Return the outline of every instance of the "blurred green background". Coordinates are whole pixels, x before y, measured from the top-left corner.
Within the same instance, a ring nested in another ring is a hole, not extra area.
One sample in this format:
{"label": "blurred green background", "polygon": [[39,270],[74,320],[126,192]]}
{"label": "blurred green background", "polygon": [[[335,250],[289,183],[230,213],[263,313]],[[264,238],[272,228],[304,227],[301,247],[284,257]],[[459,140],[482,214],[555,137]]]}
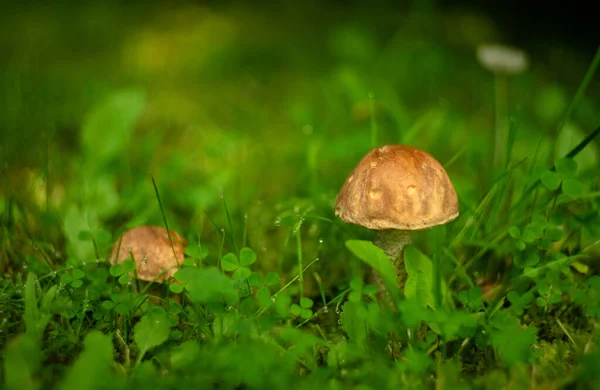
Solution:
{"label": "blurred green background", "polygon": [[[589,37],[555,36],[533,41],[527,31],[506,29],[507,15],[466,3],[423,2],[397,3],[290,2],[274,5],[270,2],[106,2],[100,3],[24,5],[2,10],[7,17],[0,27],[0,173],[0,211],[22,229],[23,242],[13,253],[37,254],[27,238],[34,237],[58,263],[106,257],[112,240],[128,226],[164,223],[150,176],[154,176],[170,225],[193,242],[204,242],[213,254],[220,244],[219,229],[226,229],[227,240],[246,240],[261,256],[260,264],[294,269],[295,245],[288,242],[295,229],[302,227],[306,257],[321,257],[336,265],[325,285],[341,274],[342,242],[338,237],[369,234],[337,222],[332,207],[337,191],[358,160],[372,147],[372,127],[377,128],[377,144],[404,143],[426,150],[443,163],[456,186],[463,212],[477,205],[501,170],[492,162],[495,112],[493,75],[477,62],[476,49],[489,42],[507,43],[525,49],[530,63],[526,71],[507,79],[506,113],[519,121],[510,161],[530,160],[518,170],[543,172],[599,125],[600,84],[594,79],[563,127],[560,123],[595,53]],[[576,159],[585,178],[598,178],[598,145],[593,143]],[[1,264],[5,271],[18,263],[7,253]],[[81,231],[92,231],[99,247],[81,238]],[[524,185],[528,177],[517,177],[515,186]],[[421,246],[431,245],[427,239],[416,237]]]}

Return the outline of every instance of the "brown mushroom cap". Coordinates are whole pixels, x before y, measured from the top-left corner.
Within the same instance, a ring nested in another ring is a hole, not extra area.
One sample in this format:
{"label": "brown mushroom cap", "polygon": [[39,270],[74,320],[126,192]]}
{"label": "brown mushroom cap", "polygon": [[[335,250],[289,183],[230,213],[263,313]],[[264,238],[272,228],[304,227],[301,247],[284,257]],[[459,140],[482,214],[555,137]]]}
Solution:
{"label": "brown mushroom cap", "polygon": [[335,204],[335,212],[343,221],[376,230],[390,229],[403,230],[415,230],[424,229],[443,224],[454,219],[459,215],[457,195],[447,174],[440,163],[424,151],[404,145],[389,145],[371,150],[359,163],[345,182],[338,195]]}
{"label": "brown mushroom cap", "polygon": [[[181,265],[183,261],[185,246],[187,243],[185,239],[174,231],[170,231],[171,239],[173,243],[172,248],[165,228],[156,226],[139,226],[131,229],[127,231],[117,240],[113,246],[109,261],[112,263],[116,262],[121,263],[127,259],[131,259],[132,254],[136,264],[138,279],[148,281],[152,281],[156,278],[156,281],[161,282],[172,276],[177,270],[177,264]],[[169,270],[157,278],[156,277],[164,270]]]}

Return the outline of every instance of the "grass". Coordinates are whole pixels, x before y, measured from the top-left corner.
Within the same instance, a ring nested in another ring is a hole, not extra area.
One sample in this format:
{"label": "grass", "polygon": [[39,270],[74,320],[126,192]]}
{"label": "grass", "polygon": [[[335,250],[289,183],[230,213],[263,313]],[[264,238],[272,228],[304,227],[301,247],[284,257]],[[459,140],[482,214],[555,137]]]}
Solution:
{"label": "grass", "polygon": [[[599,90],[597,73],[600,51],[587,56],[557,47],[530,47],[530,70],[507,80],[506,108],[510,116],[503,161],[494,164],[495,111],[492,76],[475,61],[476,45],[503,38],[499,29],[467,12],[449,13],[435,7],[403,11],[306,5],[297,7],[198,6],[182,3],[171,8],[109,3],[94,6],[17,9],[5,29],[11,39],[0,42],[6,55],[0,62],[1,183],[0,188],[0,378],[7,389],[165,388],[485,388],[594,388],[599,386],[600,208],[598,177]],[[371,242],[372,232],[343,223],[332,214],[335,195],[356,163],[372,147],[391,143],[409,144],[428,151],[445,165],[459,195],[460,217],[448,225],[415,233],[405,255],[408,278],[404,291],[395,288],[392,266]],[[187,237],[186,257],[172,284],[145,283],[126,276],[133,262],[111,267],[106,258],[121,232],[138,225],[163,225]],[[377,302],[377,288],[369,275],[375,267],[391,290],[394,310]]]}

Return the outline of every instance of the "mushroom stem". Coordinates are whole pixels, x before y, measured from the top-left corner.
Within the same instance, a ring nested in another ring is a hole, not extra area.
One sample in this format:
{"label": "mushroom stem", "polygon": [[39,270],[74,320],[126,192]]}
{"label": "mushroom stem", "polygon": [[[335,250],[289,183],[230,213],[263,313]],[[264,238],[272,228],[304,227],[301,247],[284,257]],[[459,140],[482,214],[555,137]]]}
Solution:
{"label": "mushroom stem", "polygon": [[[412,238],[411,231],[405,230],[388,229],[388,230],[376,230],[373,240],[373,243],[387,254],[394,266],[398,286],[402,291],[405,281],[405,273],[403,265],[403,255],[404,247],[412,243]],[[373,273],[376,282],[380,290],[382,299],[392,306],[391,297],[385,286],[381,277],[374,269]]]}
{"label": "mushroom stem", "polygon": [[405,246],[412,243],[412,238],[411,231],[405,230],[388,229],[386,230],[376,230],[373,240],[373,243],[384,251],[391,259],[393,264],[397,264],[398,260],[402,261],[403,251]]}

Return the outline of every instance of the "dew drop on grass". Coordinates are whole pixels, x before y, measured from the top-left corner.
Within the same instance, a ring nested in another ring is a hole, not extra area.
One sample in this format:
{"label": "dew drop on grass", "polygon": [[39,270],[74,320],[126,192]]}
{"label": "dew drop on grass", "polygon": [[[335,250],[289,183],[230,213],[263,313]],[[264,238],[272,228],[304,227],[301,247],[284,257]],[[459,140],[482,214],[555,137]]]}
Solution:
{"label": "dew drop on grass", "polygon": [[323,312],[326,313],[328,313],[328,307],[326,306],[323,307]]}
{"label": "dew drop on grass", "polygon": [[232,311],[233,309],[232,305],[231,307],[230,305],[227,309],[228,311]]}
{"label": "dew drop on grass", "polygon": [[324,241],[321,237],[318,242],[320,243],[318,244],[323,244]]}
{"label": "dew drop on grass", "polygon": [[23,269],[27,269],[28,267],[25,263],[23,266]]}
{"label": "dew drop on grass", "polygon": [[271,299],[274,303],[276,301],[277,297],[277,295],[273,295],[272,297],[271,295]]}
{"label": "dew drop on grass", "polygon": [[276,226],[280,226],[281,224],[281,220],[282,219],[278,218],[274,221],[274,225]]}
{"label": "dew drop on grass", "polygon": [[336,314],[340,314],[340,312],[339,308],[336,308],[335,312]]}

